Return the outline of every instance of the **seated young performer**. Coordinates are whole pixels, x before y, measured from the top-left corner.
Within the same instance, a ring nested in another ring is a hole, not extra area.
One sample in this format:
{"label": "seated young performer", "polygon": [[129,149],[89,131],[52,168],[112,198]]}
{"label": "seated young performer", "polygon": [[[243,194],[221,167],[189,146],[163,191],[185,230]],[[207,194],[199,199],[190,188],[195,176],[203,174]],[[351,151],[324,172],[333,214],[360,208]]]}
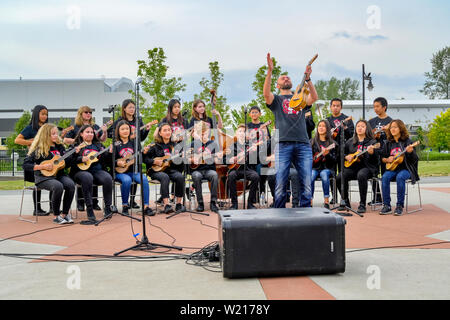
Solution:
{"label": "seated young performer", "polygon": [[[40,127],[41,127],[48,122],[48,110],[45,106],[41,105],[36,105],[33,109],[30,123],[19,133],[14,142],[16,144],[25,146],[30,147]],[[46,212],[42,209],[40,204],[41,198],[41,191],[33,190],[33,198],[34,208],[33,215],[44,216],[49,215],[51,211]],[[34,172],[31,167],[31,170],[24,170],[24,180],[28,182],[35,182],[34,177]]]}
{"label": "seated young performer", "polygon": [[[124,120],[117,123],[115,135],[116,141],[120,141],[121,145],[112,146],[111,144],[110,151],[115,153],[116,167],[126,168],[127,164],[125,157],[129,156],[133,157],[136,152],[142,152],[139,150],[135,150],[135,140],[131,139],[132,131],[131,127],[127,121]],[[135,165],[130,165],[124,173],[116,173],[116,180],[121,183],[121,191],[123,214],[128,214],[129,206],[129,198],[132,182],[136,182],[137,184],[141,184],[140,173],[138,172],[134,172]],[[143,174],[143,193],[142,197],[144,208],[144,214],[151,216],[155,214],[149,206],[149,185],[145,174]]]}
{"label": "seated young performer", "polygon": [[311,141],[313,155],[312,178],[312,183],[311,187],[312,193],[312,197],[314,197],[314,187],[316,179],[319,175],[322,182],[322,187],[324,195],[324,207],[329,209],[330,179],[335,173],[335,165],[337,157],[336,153],[337,147],[337,143],[332,140],[331,133],[331,128],[327,120],[321,120],[318,124],[315,136]]}
{"label": "seated young performer", "polygon": [[[171,99],[168,104],[168,108],[166,116],[161,120],[160,125],[163,123],[168,123],[172,130],[172,136],[171,138],[173,142],[181,142],[184,138],[185,130],[187,130],[189,125],[187,119],[184,118],[181,112],[181,104],[179,100],[175,99]],[[159,127],[155,131],[154,135],[156,138]]]}
{"label": "seated young performer", "polygon": [[[88,106],[83,106],[78,109],[77,114],[75,118],[75,124],[74,129],[68,132],[65,136],[63,140],[65,144],[69,145],[73,145],[76,137],[80,129],[84,125],[89,125],[93,126],[94,132],[97,132],[96,139],[100,142],[104,142],[107,138],[107,128],[106,124],[101,127],[95,124],[94,119],[92,115],[92,109]],[[79,193],[77,206],[79,211],[84,211],[84,198],[81,189],[77,191]],[[101,210],[98,204],[97,198],[98,194],[98,188],[94,186],[93,195],[93,206],[94,210]]]}
{"label": "seated young performer", "polygon": [[387,131],[387,138],[381,156],[382,162],[387,165],[392,164],[395,159],[394,157],[399,153],[405,151],[403,161],[393,170],[386,170],[382,177],[382,185],[383,207],[380,213],[384,215],[392,213],[391,205],[390,182],[395,180],[397,185],[397,203],[394,212],[395,215],[400,215],[403,213],[405,193],[406,180],[411,179],[413,184],[414,182],[419,181],[418,170],[418,157],[413,146],[412,142],[409,138],[409,134],[402,120],[396,120],[392,121],[389,125]]}
{"label": "seated young performer", "polygon": [[[213,122],[212,118],[208,117],[206,111],[206,104],[200,99],[198,99],[193,102],[192,109],[192,117],[189,124],[189,128],[192,128],[196,123],[200,121],[205,122],[211,129],[213,126]],[[213,115],[217,116],[218,119],[217,124],[217,128],[219,129],[223,129],[223,125],[221,116],[219,112],[215,109],[212,112]],[[201,140],[201,138],[199,137],[195,137],[193,138]],[[192,133],[195,134],[195,131]]]}
{"label": "seated young performer", "polygon": [[[193,132],[194,139],[191,144],[192,154],[189,160],[191,164],[191,174],[198,204],[196,211],[201,212],[205,209],[202,191],[202,179],[206,179],[209,180],[211,197],[210,202],[210,210],[217,213],[219,210],[217,206],[218,188],[218,175],[216,171],[215,163],[221,162],[222,153],[219,149],[219,147],[215,141],[210,140],[211,130],[209,125],[205,123],[201,123]],[[201,136],[201,140],[195,138]]]}
{"label": "seated young performer", "polygon": [[[121,115],[113,124],[107,131],[110,138],[115,134],[117,125],[122,121],[126,121],[129,125],[131,129],[130,139],[133,140],[136,134],[136,132],[140,132],[140,138],[141,142],[145,141],[149,133],[152,123],[152,121],[144,125],[143,120],[139,116],[138,123],[139,128],[136,128],[136,124],[135,117],[136,106],[134,101],[130,99],[125,99],[122,104],[121,111]],[[136,192],[136,185],[133,185],[131,191],[131,198],[130,202],[132,208],[139,208],[139,206],[134,200]]]}
{"label": "seated young performer", "polygon": [[366,199],[367,195],[368,179],[376,175],[378,168],[378,157],[376,153],[374,145],[376,141],[373,137],[372,130],[366,120],[359,120],[356,124],[356,129],[353,138],[349,139],[345,145],[344,153],[346,161],[352,161],[354,158],[354,154],[361,152],[366,152],[358,157],[356,161],[349,167],[344,167],[343,171],[337,176],[337,185],[339,192],[341,192],[340,188],[341,184],[341,179],[344,179],[344,187],[343,194],[340,195],[345,201],[347,207],[351,208],[348,196],[349,184],[349,180],[357,180],[358,182],[360,198],[360,203],[357,212],[362,213],[366,212]]}
{"label": "seated young performer", "polygon": [[[260,179],[259,175],[255,170],[255,164],[249,161],[251,152],[253,153],[257,152],[257,146],[255,143],[246,150],[245,149],[245,136],[246,128],[244,124],[242,124],[237,127],[236,134],[237,139],[233,146],[233,156],[229,160],[229,164],[239,164],[239,167],[231,170],[228,174],[227,184],[230,192],[230,196],[232,204],[231,210],[238,210],[237,191],[236,185],[238,179],[244,178],[244,171],[246,176],[246,180],[250,182],[250,189],[247,204],[247,209],[257,209],[254,205],[256,202],[256,195]],[[247,163],[245,172],[244,170],[244,163]]]}
{"label": "seated young performer", "polygon": [[153,165],[162,166],[163,160],[157,158],[167,156],[172,156],[175,154],[174,149],[175,143],[171,141],[172,133],[172,129],[169,123],[162,123],[158,128],[158,133],[154,144],[145,148],[144,149],[144,157],[143,161],[146,165],[148,170],[147,172],[152,179],[160,181],[161,187],[161,195],[164,206],[163,212],[167,214],[173,212],[173,209],[169,202],[169,187],[170,181],[173,181],[175,185],[175,190],[176,204],[175,208],[176,212],[182,212],[186,210],[182,203],[184,195],[185,185],[185,180],[182,173],[183,169],[183,164],[181,164],[181,158],[178,158],[179,161],[171,161],[170,166],[163,171],[158,172],[151,169]]}
{"label": "seated young performer", "polygon": [[102,165],[106,162],[108,158],[105,152],[97,157],[98,161],[94,162],[85,170],[80,169],[78,164],[86,164],[89,160],[88,156],[92,153],[100,153],[104,148],[95,134],[94,126],[90,125],[83,125],[79,130],[77,135],[74,140],[74,145],[76,146],[84,142],[87,145],[77,152],[70,171],[70,174],[75,182],[80,185],[86,205],[88,220],[92,223],[96,223],[96,218],[94,213],[93,194],[93,185],[101,185],[102,187],[105,206],[104,215],[106,217],[111,215],[112,195],[113,182],[110,174],[104,170]]}
{"label": "seated young performer", "polygon": [[[40,170],[53,170],[54,165],[50,163],[45,164],[41,164],[43,161],[52,159],[56,155],[62,156],[66,153],[63,145],[56,125],[47,123],[40,128],[30,147],[27,158],[25,160],[23,166],[24,170],[34,170],[35,180],[36,186],[41,189],[48,190],[53,193],[51,199],[53,211],[55,218],[53,222],[58,224],[73,223],[70,211],[71,204],[73,200],[75,189],[75,184],[71,178],[64,173],[64,170],[59,170],[55,176],[45,176]],[[72,160],[70,156],[69,158],[65,159],[66,166],[70,166]],[[63,197],[63,209],[61,214],[60,210],[60,205]]]}

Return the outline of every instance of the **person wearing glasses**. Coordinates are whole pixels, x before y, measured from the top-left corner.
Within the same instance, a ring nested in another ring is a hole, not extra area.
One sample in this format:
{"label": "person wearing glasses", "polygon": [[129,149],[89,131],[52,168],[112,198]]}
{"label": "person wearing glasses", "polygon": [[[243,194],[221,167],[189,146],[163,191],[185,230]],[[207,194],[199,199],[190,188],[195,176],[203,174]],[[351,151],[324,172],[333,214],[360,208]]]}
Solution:
{"label": "person wearing glasses", "polygon": [[[105,141],[107,137],[106,125],[100,126],[96,125],[92,116],[92,109],[88,106],[81,106],[78,110],[75,121],[74,129],[68,132],[65,136],[63,140],[65,144],[69,145],[73,145],[75,141],[77,135],[82,127],[87,125],[92,126],[95,132],[97,132],[96,137],[100,143]],[[85,202],[83,196],[83,192],[80,186],[78,189],[78,197],[77,206],[79,211],[84,211],[85,206]],[[96,185],[93,189],[93,206],[94,210],[102,210],[98,203],[98,188]]]}

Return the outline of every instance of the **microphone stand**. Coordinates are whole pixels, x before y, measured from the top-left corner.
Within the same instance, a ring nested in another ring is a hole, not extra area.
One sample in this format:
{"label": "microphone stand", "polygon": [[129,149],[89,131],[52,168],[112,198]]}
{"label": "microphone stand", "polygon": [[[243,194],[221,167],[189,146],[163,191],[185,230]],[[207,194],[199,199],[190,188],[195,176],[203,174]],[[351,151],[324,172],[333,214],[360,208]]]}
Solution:
{"label": "microphone stand", "polygon": [[[140,111],[139,104],[139,85],[142,80],[141,78],[138,78],[135,85],[135,95],[136,99],[135,118],[135,126],[136,130],[135,141],[135,151],[137,155],[135,159],[135,165],[133,170],[133,174],[138,171],[140,176],[140,182],[141,199],[143,199],[144,192],[143,181],[142,165],[143,161],[141,149],[141,140],[139,118]],[[142,222],[142,236],[141,241],[137,240],[137,244],[133,246],[113,254],[117,256],[124,252],[131,250],[143,248],[142,249],[152,250],[158,247],[181,250],[183,248],[175,246],[171,246],[149,242],[146,232],[145,216],[144,211],[144,202],[141,206]]]}
{"label": "microphone stand", "polygon": [[243,208],[245,211],[246,205],[246,193],[245,195],[247,180],[247,151],[248,147],[247,132],[247,107],[244,107],[244,115],[245,113],[244,120],[245,126],[244,133],[245,131],[244,146],[244,178],[243,197],[244,197],[243,202]]}
{"label": "microphone stand", "polygon": [[[113,203],[110,207],[111,213],[108,215],[97,221],[96,221],[94,225],[97,226],[105,220],[109,219],[115,214],[119,214],[125,217],[136,220],[140,222],[142,220],[141,219],[127,215],[124,214],[118,211],[117,206],[117,204],[115,182],[116,175],[115,170],[116,163],[115,162],[115,151],[114,149],[116,144],[115,137],[115,133],[114,131],[115,127],[113,127],[112,141],[111,145],[113,146],[112,159],[112,170],[113,192]],[[108,110],[109,113],[112,113],[112,118],[114,124],[115,121],[115,113],[116,105],[111,105]]]}
{"label": "microphone stand", "polygon": [[[332,211],[337,209],[336,213],[342,216],[354,216],[349,211],[353,212],[361,217],[363,217],[364,216],[346,205],[345,199],[343,199],[344,191],[344,153],[345,147],[344,132],[344,128],[342,123],[341,122],[342,127],[339,133],[340,137],[340,162],[341,172],[338,174],[341,174],[341,178],[340,189],[341,197],[340,204],[330,209]],[[343,211],[342,209],[346,210],[346,212],[344,213],[339,211]]]}

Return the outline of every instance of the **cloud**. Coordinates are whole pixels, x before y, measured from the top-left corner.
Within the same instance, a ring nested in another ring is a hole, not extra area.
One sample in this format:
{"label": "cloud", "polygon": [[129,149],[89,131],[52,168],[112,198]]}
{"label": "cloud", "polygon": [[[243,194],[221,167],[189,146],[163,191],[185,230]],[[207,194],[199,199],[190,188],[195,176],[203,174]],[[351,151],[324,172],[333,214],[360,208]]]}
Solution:
{"label": "cloud", "polygon": [[385,36],[381,35],[374,35],[366,36],[358,34],[350,34],[349,32],[345,31],[339,31],[341,32],[336,32],[332,35],[331,39],[342,39],[342,38],[351,40],[351,41],[362,44],[371,44],[377,41],[384,41],[389,40],[389,38]]}

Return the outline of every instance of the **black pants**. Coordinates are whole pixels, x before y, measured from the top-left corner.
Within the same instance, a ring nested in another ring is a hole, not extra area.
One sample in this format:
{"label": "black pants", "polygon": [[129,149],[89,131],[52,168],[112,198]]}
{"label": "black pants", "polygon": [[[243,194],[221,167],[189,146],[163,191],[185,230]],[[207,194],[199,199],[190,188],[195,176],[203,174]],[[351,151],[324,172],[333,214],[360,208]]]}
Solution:
{"label": "black pants", "polygon": [[341,197],[345,200],[348,200],[349,182],[351,180],[357,180],[358,182],[360,198],[360,204],[366,205],[366,201],[368,185],[368,179],[373,176],[371,172],[368,168],[364,167],[363,168],[359,167],[360,168],[344,168],[343,173],[337,176],[337,184],[339,192],[341,192],[341,180],[343,175],[344,186],[343,195],[341,193]]}
{"label": "black pants", "polygon": [[[82,206],[86,205],[85,204],[84,195],[82,191],[81,187],[78,187],[77,194],[78,194],[77,205]],[[92,193],[92,197],[93,205],[98,205],[98,187],[94,185]]]}
{"label": "black pants", "polygon": [[202,179],[207,179],[210,183],[211,201],[217,201],[218,187],[218,175],[216,171],[212,170],[196,170],[191,173],[193,181],[194,188],[196,192],[197,202],[199,203],[203,203],[202,186]]}
{"label": "black pants", "polygon": [[63,207],[62,214],[68,214],[74,197],[75,189],[75,183],[69,176],[63,175],[56,178],[52,178],[41,182],[35,185],[39,188],[50,191],[52,195],[51,198],[51,202],[53,210],[55,216],[60,214],[60,208],[62,197],[64,191]]}
{"label": "black pants", "polygon": [[109,207],[112,203],[112,193],[113,183],[112,178],[107,172],[102,170],[96,171],[79,171],[74,175],[74,179],[81,187],[84,199],[86,203],[86,207],[90,209],[93,207],[93,184],[101,185],[103,189],[103,194],[105,206]]}
{"label": "black pants", "polygon": [[175,186],[175,196],[180,198],[184,196],[185,180],[183,174],[176,170],[170,169],[165,170],[167,171],[161,172],[152,172],[149,177],[154,180],[158,180],[161,184],[160,191],[162,199],[166,199],[169,198],[169,189],[170,181],[174,182]]}
{"label": "black pants", "polygon": [[[236,184],[237,180],[244,178],[244,169],[239,168],[239,170],[233,170],[228,174],[228,178],[227,183],[230,193],[230,197],[233,204],[237,204],[237,193]],[[247,168],[246,173],[246,180],[250,182],[250,189],[248,199],[248,204],[252,204],[256,203],[256,193],[258,189],[260,178],[256,171]]]}

